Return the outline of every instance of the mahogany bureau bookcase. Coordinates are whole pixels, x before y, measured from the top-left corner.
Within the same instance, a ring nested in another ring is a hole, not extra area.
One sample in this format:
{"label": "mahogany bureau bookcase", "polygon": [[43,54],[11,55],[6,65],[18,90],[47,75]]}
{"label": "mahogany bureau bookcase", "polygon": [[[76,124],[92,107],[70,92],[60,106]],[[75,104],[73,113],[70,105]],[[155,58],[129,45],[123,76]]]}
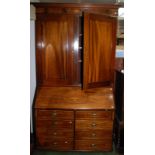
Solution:
{"label": "mahogany bureau bookcase", "polygon": [[117,4],[65,4],[43,3],[35,3],[36,11],[36,61],[37,83],[37,90],[34,108],[35,118],[34,126],[35,124],[36,148],[64,151],[112,151],[112,141],[113,125],[115,105],[114,104],[113,89],[116,39],[117,11],[119,7]]}

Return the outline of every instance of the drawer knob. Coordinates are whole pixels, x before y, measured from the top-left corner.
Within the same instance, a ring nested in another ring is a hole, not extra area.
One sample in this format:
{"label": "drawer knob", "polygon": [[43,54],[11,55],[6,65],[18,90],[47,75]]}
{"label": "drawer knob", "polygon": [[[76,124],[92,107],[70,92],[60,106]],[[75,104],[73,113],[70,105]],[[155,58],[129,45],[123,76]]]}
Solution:
{"label": "drawer knob", "polygon": [[92,113],[93,117],[94,116],[98,115],[96,113]]}
{"label": "drawer knob", "polygon": [[69,124],[72,124],[72,121],[69,121]]}
{"label": "drawer knob", "polygon": [[68,141],[63,142],[66,144],[68,144]]}
{"label": "drawer knob", "polygon": [[54,131],[53,135],[57,135],[56,131],[55,133]]}
{"label": "drawer knob", "polygon": [[96,123],[92,123],[91,125],[92,127],[96,127]]}
{"label": "drawer knob", "polygon": [[52,143],[55,145],[57,145],[57,142]]}
{"label": "drawer knob", "polygon": [[96,144],[91,144],[92,147],[96,147]]}
{"label": "drawer knob", "polygon": [[94,133],[92,133],[92,136],[95,137],[97,135]]}
{"label": "drawer knob", "polygon": [[117,15],[119,13],[115,12],[114,11],[114,15]]}
{"label": "drawer knob", "polygon": [[58,114],[55,112],[51,114],[53,115],[51,116],[56,116]]}

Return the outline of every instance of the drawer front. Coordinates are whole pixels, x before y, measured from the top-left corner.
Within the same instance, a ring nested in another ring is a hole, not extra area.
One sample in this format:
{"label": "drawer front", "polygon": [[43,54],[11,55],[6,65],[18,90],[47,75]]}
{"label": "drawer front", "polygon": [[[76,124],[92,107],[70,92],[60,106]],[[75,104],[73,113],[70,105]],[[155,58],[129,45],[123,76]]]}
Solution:
{"label": "drawer front", "polygon": [[80,131],[81,130],[75,132],[75,139],[78,140],[95,139],[112,139],[112,130],[96,130],[82,131],[84,130]]}
{"label": "drawer front", "polygon": [[42,138],[48,139],[59,138],[63,138],[61,137],[66,138],[73,138],[73,130],[69,130],[61,129],[57,130],[51,129],[52,130],[48,129],[45,128],[41,129],[40,128],[36,130],[37,137]]}
{"label": "drawer front", "polygon": [[74,118],[74,114],[73,111],[58,110],[37,110],[36,115],[37,119],[42,120],[46,120],[61,119],[73,119]]}
{"label": "drawer front", "polygon": [[101,140],[103,141],[97,140],[76,140],[75,145],[75,149],[78,150],[84,150],[99,151],[111,151],[112,149],[112,140],[107,140],[105,141]]}
{"label": "drawer front", "polygon": [[95,118],[99,119],[112,120],[113,116],[112,118],[113,114],[112,116],[112,111],[87,111],[83,110],[85,111],[76,111],[76,119],[91,119]]}
{"label": "drawer front", "polygon": [[94,121],[88,120],[76,120],[76,122],[75,129],[78,130],[92,129],[96,129],[94,130],[99,129],[104,129],[105,130],[112,129],[113,123],[113,121],[105,121],[99,120],[101,121],[95,120]]}
{"label": "drawer front", "polygon": [[42,148],[50,149],[55,150],[73,150],[73,140],[71,139],[54,139],[49,141],[42,139],[39,141],[38,142],[38,146]]}
{"label": "drawer front", "polygon": [[64,129],[73,129],[74,125],[74,122],[71,120],[53,120],[55,121],[48,120],[39,120],[37,121],[36,122],[37,129],[38,128],[53,129],[58,129],[58,130],[66,128]]}

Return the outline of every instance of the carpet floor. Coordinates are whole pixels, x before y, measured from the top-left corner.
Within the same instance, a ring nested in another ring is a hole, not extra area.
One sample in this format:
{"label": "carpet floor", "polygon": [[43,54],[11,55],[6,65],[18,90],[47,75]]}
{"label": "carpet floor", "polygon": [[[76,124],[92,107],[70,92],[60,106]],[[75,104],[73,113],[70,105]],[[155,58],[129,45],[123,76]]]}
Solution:
{"label": "carpet floor", "polygon": [[33,155],[124,155],[124,153],[120,153],[115,150],[115,149],[114,147],[112,152],[64,152],[52,151],[38,150],[34,150],[32,154]]}

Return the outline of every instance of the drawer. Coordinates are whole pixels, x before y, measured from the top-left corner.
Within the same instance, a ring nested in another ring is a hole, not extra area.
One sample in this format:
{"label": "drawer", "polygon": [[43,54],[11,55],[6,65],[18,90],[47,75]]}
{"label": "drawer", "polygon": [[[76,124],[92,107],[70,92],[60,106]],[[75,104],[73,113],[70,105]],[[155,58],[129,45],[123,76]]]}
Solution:
{"label": "drawer", "polygon": [[105,140],[107,141],[99,140],[76,140],[75,143],[75,149],[78,150],[86,150],[90,151],[88,150],[95,151],[111,151],[112,149],[112,140]]}
{"label": "drawer", "polygon": [[50,129],[48,130],[52,129],[56,129],[61,130],[62,129],[63,131],[64,127],[66,129],[73,129],[74,125],[74,122],[71,120],[53,120],[55,121],[49,120],[37,120],[36,122],[36,126],[37,128],[41,128]]}
{"label": "drawer", "polygon": [[112,130],[91,130],[87,131],[79,130],[75,132],[75,139],[78,140],[95,139],[112,139]]}
{"label": "drawer", "polygon": [[75,129],[78,130],[93,129],[97,130],[95,129],[104,129],[105,130],[112,129],[113,125],[113,121],[109,121],[95,120],[94,121],[90,120],[76,120]]}
{"label": "drawer", "polygon": [[50,141],[41,140],[37,142],[39,142],[38,145],[39,147],[53,150],[73,150],[73,140],[71,139],[55,139]]}
{"label": "drawer", "polygon": [[40,120],[46,120],[61,119],[73,119],[74,118],[74,114],[73,111],[58,110],[37,110],[36,114],[36,118]]}
{"label": "drawer", "polygon": [[76,111],[76,119],[91,119],[95,118],[99,119],[112,120],[113,116],[112,118],[113,114],[112,116],[113,111],[108,110],[110,111],[91,111],[85,110],[83,111]]}
{"label": "drawer", "polygon": [[38,136],[36,137],[41,137],[46,139],[59,138],[63,138],[61,137],[66,138],[73,138],[73,130],[69,130],[61,129],[57,130],[51,129],[51,130],[43,128],[44,129],[37,129],[36,132]]}

